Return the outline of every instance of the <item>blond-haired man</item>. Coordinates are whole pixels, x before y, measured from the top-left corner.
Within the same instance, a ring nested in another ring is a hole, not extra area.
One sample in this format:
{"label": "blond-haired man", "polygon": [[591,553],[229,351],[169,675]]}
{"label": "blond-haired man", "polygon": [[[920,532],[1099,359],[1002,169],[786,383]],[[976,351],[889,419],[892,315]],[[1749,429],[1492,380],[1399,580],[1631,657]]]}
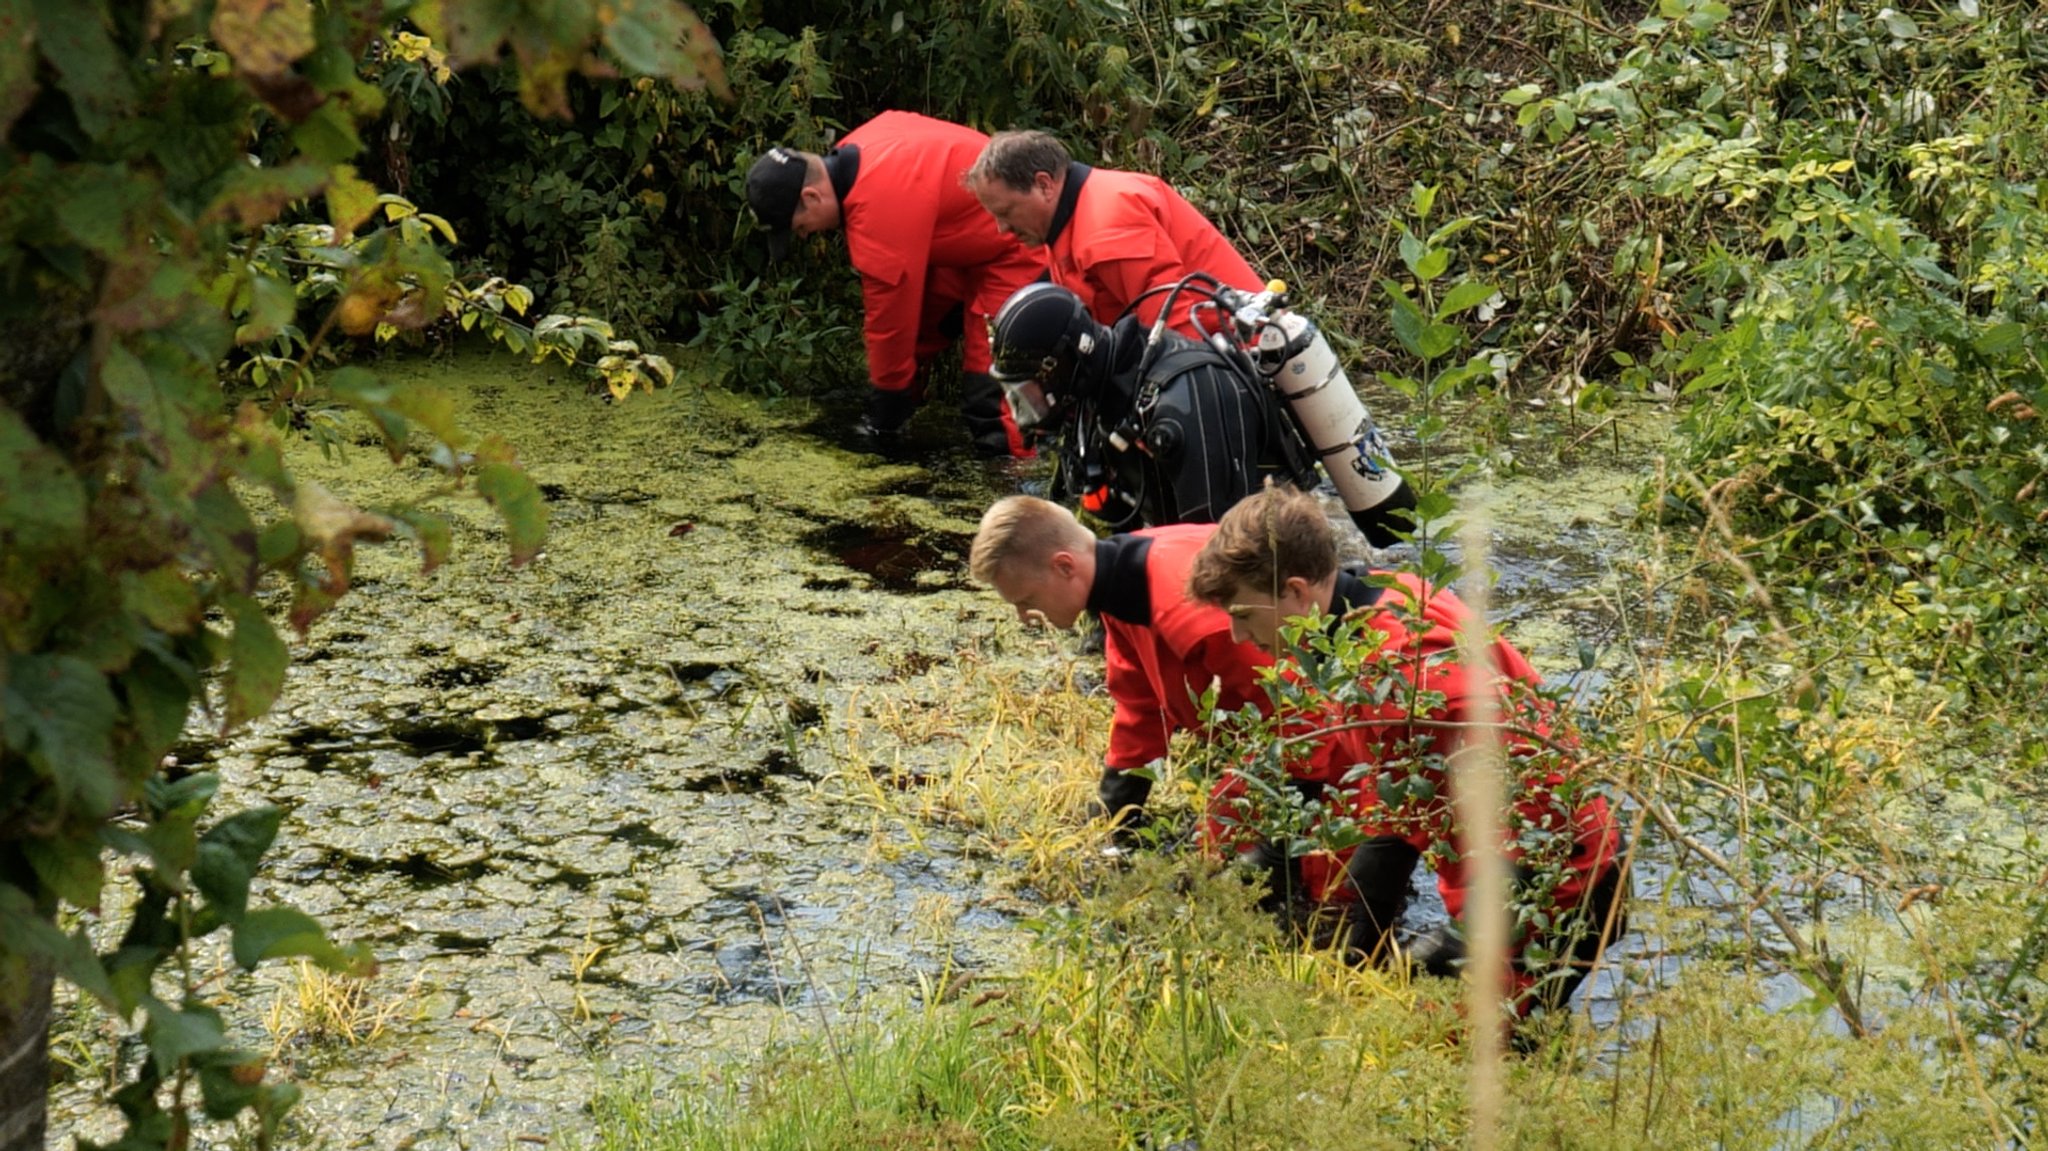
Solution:
{"label": "blond-haired man", "polygon": [[1141,807],[1150,792],[1150,779],[1134,772],[1163,758],[1173,732],[1204,727],[1195,700],[1215,682],[1218,708],[1233,710],[1266,699],[1256,682],[1258,669],[1272,662],[1263,650],[1234,640],[1229,617],[1219,608],[1190,600],[1187,590],[1190,567],[1215,525],[1172,525],[1099,539],[1064,507],[1036,497],[1014,496],[998,501],[985,513],[969,554],[972,576],[993,588],[1027,622],[1039,621],[1061,630],[1071,629],[1083,611],[1092,611],[1103,621],[1107,684],[1115,709],[1099,794],[1106,813]]}

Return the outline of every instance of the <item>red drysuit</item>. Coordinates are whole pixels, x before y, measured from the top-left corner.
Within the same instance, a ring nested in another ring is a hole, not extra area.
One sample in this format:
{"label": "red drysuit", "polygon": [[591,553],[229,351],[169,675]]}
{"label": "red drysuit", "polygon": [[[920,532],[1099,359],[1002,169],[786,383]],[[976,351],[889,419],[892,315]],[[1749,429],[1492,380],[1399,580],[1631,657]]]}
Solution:
{"label": "red drysuit", "polygon": [[[1074,292],[1098,321],[1110,325],[1149,288],[1173,284],[1190,273],[1205,272],[1230,287],[1257,292],[1265,283],[1214,226],[1167,183],[1152,175],[1095,168],[1077,163],[1070,165],[1046,244],[1053,281]],[[1200,338],[1188,312],[1197,297],[1185,291],[1176,302],[1171,327],[1193,338]],[[1136,312],[1147,327],[1155,320],[1166,299],[1163,293],[1142,300]],[[1201,318],[1209,330],[1219,330],[1222,321],[1212,306]]]}
{"label": "red drysuit", "polygon": [[[1289,770],[1294,776],[1324,784],[1324,802],[1356,819],[1362,836],[1400,838],[1416,849],[1434,872],[1446,909],[1455,920],[1463,915],[1467,880],[1460,860],[1438,849],[1458,843],[1451,783],[1444,762],[1466,734],[1455,725],[1470,720],[1471,675],[1456,659],[1458,634],[1469,613],[1455,596],[1401,573],[1397,587],[1386,589],[1366,627],[1387,637],[1360,669],[1358,701],[1328,707],[1319,714],[1288,717],[1282,730],[1297,734],[1319,729],[1328,732]],[[1516,761],[1544,753],[1556,765],[1510,791],[1514,821],[1564,839],[1551,862],[1562,874],[1550,891],[1551,911],[1575,909],[1615,864],[1620,844],[1619,828],[1605,798],[1588,790],[1574,793],[1575,744],[1565,732],[1552,733],[1552,706],[1534,693],[1542,681],[1526,659],[1503,639],[1494,640],[1490,656],[1501,679],[1498,711],[1509,776],[1518,776]],[[1203,837],[1213,849],[1243,841],[1245,780],[1228,773],[1213,791]],[[1318,900],[1343,904],[1359,897],[1344,880],[1351,851],[1311,853],[1300,861],[1305,893]],[[1399,689],[1379,703],[1376,688],[1395,675],[1419,692],[1442,698],[1404,699],[1410,693]],[[1509,991],[1519,997],[1535,980],[1518,966],[1510,975]],[[1512,839],[1505,854],[1512,865],[1526,860]],[[1389,807],[1381,787],[1407,792]],[[1420,778],[1426,797],[1418,797],[1409,781]],[[1410,715],[1415,703],[1432,704]]]}
{"label": "red drysuit", "polygon": [[873,387],[888,392],[912,387],[919,363],[950,343],[939,331],[939,321],[955,304],[964,305],[964,373],[985,373],[989,370],[988,321],[1016,289],[1043,276],[1043,259],[997,230],[995,222],[960,181],[989,140],[971,128],[907,112],[884,112],[847,134],[839,151],[858,150],[857,176],[839,201],[851,262],[862,277],[865,312],[865,338]]}
{"label": "red drysuit", "polygon": [[1115,706],[1106,766],[1114,770],[1141,767],[1165,755],[1172,732],[1203,727],[1207,717],[1199,714],[1192,699],[1220,679],[1217,708],[1234,710],[1249,702],[1264,705],[1266,696],[1256,682],[1257,670],[1273,662],[1261,648],[1232,641],[1229,617],[1220,609],[1191,600],[1186,592],[1192,560],[1215,530],[1214,524],[1184,524],[1147,529],[1098,542],[1095,582],[1088,605],[1104,622],[1107,686]]}

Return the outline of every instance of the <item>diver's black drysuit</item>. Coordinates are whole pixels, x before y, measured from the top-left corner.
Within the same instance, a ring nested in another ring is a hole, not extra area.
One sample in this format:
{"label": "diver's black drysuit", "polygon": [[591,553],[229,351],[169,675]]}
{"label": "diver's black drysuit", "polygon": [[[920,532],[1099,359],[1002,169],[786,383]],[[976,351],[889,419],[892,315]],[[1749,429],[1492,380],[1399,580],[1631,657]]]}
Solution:
{"label": "diver's black drysuit", "polygon": [[[1069,386],[1078,401],[1065,415],[1067,423],[1059,432],[1059,480],[1065,491],[1117,532],[1166,524],[1215,522],[1226,510],[1271,479],[1312,489],[1318,478],[1271,390],[1214,349],[1170,331],[1148,364],[1144,361],[1147,330],[1131,315],[1109,328],[1110,350],[1082,359]],[[1133,419],[1134,409],[1147,400],[1144,419]],[[1126,445],[1119,449],[1111,437],[1121,431]]]}

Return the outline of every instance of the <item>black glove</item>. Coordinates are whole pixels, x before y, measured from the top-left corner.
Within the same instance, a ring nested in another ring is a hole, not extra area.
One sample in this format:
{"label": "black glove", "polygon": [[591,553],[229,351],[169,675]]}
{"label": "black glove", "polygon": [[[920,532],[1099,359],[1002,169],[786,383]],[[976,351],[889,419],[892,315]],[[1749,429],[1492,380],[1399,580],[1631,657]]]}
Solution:
{"label": "black glove", "polygon": [[1274,912],[1287,908],[1301,895],[1302,884],[1298,861],[1289,857],[1285,851],[1266,840],[1261,840],[1237,853],[1236,862],[1249,871],[1253,882],[1259,884],[1261,893],[1256,905],[1263,911]]}
{"label": "black glove", "polygon": [[1442,977],[1454,977],[1464,968],[1466,956],[1466,943],[1456,925],[1448,922],[1439,925],[1415,939],[1408,949],[1411,962],[1427,974]]}
{"label": "black glove", "polygon": [[882,439],[900,437],[916,408],[918,401],[915,391],[910,388],[896,390],[870,389],[863,413],[853,428],[861,436]]}
{"label": "black glove", "polygon": [[1152,780],[1137,772],[1106,767],[1098,784],[1098,798],[1089,804],[1090,817],[1116,820],[1116,838],[1120,846],[1133,847],[1137,845],[1135,834],[1149,822],[1143,806],[1152,787]]}

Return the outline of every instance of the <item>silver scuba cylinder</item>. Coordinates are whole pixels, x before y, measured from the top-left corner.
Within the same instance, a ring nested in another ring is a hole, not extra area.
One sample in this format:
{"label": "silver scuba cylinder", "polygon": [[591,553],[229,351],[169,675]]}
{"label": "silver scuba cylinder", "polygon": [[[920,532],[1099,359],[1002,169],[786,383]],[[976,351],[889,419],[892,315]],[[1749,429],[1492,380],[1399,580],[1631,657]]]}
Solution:
{"label": "silver scuba cylinder", "polygon": [[1363,523],[1391,509],[1381,507],[1403,493],[1403,480],[1394,469],[1392,457],[1332,348],[1311,320],[1291,310],[1276,307],[1258,327],[1253,354],[1255,362],[1290,409],[1353,520]]}

